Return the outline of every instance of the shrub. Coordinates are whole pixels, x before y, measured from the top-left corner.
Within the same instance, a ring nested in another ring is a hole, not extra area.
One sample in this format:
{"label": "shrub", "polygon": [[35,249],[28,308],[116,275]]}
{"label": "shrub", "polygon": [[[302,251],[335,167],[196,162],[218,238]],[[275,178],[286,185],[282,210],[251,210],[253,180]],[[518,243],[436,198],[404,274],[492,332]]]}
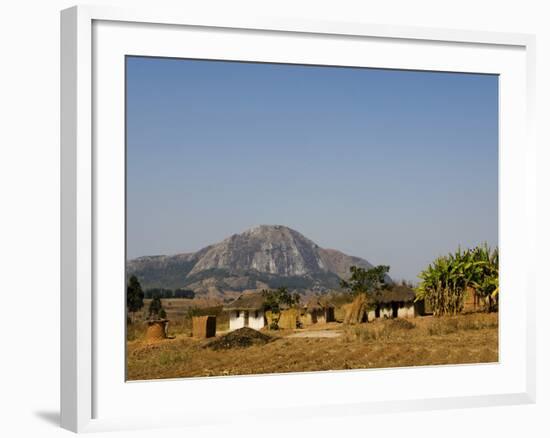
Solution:
{"label": "shrub", "polygon": [[395,319],[391,319],[388,324],[389,327],[397,329],[405,330],[409,330],[415,328],[416,326],[414,323],[406,319],[401,318],[397,318]]}
{"label": "shrub", "polygon": [[401,339],[410,336],[406,332],[416,327],[416,325],[410,321],[399,318],[380,321],[378,321],[362,325],[357,325],[346,329],[344,333],[344,341],[349,342],[356,340],[363,342],[377,340]]}
{"label": "shrub", "polygon": [[428,335],[443,335],[453,333],[460,331],[488,329],[498,327],[498,317],[494,314],[477,313],[455,318],[433,318],[428,327]]}
{"label": "shrub", "polygon": [[457,332],[459,328],[457,319],[433,319],[430,324],[428,328],[428,333],[430,336],[437,335],[443,335]]}

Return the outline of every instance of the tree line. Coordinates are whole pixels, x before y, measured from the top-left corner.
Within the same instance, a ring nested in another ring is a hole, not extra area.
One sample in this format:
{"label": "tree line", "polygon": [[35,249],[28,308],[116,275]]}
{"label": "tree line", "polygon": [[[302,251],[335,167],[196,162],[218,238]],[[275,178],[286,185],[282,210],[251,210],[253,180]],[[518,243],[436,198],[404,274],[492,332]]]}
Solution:
{"label": "tree line", "polygon": [[148,298],[151,299],[148,309],[148,319],[166,319],[166,312],[163,307],[161,299],[166,298],[194,298],[195,295],[193,291],[182,289],[171,290],[167,289],[155,288],[144,291],[136,276],[133,275],[128,279],[126,295],[126,303],[129,322],[133,322],[135,313],[141,310],[144,306],[144,299]]}
{"label": "tree line", "polygon": [[156,297],[163,299],[180,298],[194,299],[195,293],[193,290],[180,288],[172,290],[173,289],[159,288],[152,288],[144,290],[144,299],[152,299]]}

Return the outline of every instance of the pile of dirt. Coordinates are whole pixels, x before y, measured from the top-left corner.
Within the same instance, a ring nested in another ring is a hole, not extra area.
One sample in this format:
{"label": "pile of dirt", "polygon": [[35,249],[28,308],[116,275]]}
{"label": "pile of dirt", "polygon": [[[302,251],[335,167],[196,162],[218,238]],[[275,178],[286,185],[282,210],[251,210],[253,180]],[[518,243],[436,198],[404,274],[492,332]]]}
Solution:
{"label": "pile of dirt", "polygon": [[273,340],[274,338],[258,331],[247,327],[243,327],[216,339],[206,344],[206,347],[217,350],[249,347],[253,345],[264,345]]}

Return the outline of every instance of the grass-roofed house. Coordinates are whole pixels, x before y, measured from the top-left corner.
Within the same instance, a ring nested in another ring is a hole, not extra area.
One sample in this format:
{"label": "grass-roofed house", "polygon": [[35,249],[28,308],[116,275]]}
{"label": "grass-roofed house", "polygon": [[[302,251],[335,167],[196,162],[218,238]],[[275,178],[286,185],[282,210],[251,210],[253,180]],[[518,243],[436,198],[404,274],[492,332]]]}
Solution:
{"label": "grass-roofed house", "polygon": [[261,292],[251,291],[245,291],[235,300],[224,307],[224,310],[229,312],[229,330],[235,330],[244,327],[249,327],[258,330],[262,328],[266,325],[266,316],[264,310],[264,298]]}
{"label": "grass-roofed house", "polygon": [[415,317],[415,305],[414,301],[416,295],[413,289],[403,285],[395,285],[390,288],[392,289],[378,291],[372,295],[372,299],[374,302],[374,314],[375,318],[410,318]]}
{"label": "grass-roofed house", "polygon": [[328,304],[324,304],[320,302],[317,298],[312,298],[304,305],[303,310],[302,318],[303,323],[307,325],[311,324],[332,322],[335,321],[334,306]]}

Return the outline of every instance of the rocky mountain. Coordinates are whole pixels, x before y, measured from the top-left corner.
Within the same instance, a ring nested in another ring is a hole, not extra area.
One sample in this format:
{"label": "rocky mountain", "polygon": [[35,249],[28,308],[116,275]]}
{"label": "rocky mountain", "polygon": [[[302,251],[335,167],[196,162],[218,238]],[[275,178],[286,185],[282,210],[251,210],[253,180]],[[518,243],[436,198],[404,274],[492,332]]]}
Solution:
{"label": "rocky mountain", "polygon": [[222,296],[228,292],[284,286],[302,291],[310,290],[319,292],[338,287],[340,279],[346,278],[352,265],[369,269],[373,266],[364,259],[347,255],[334,249],[324,249],[295,230],[279,225],[259,225],[240,234],[235,234],[216,244],[208,246],[194,253],[141,257],[127,262],[127,274],[137,276],[144,288],[160,287],[173,289],[180,288],[193,289],[198,295]]}

